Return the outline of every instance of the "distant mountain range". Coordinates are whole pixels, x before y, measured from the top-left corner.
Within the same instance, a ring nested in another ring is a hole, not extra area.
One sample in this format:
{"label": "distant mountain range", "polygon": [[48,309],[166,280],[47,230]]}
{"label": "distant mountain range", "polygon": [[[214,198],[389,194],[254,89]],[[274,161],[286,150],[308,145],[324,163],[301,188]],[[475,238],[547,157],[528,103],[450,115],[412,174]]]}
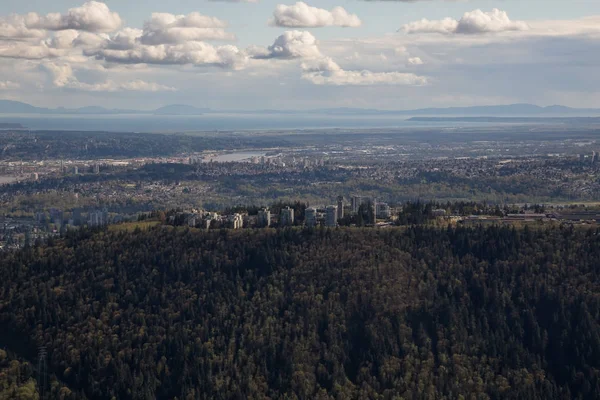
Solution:
{"label": "distant mountain range", "polygon": [[428,108],[408,110],[386,110],[355,108],[332,108],[305,110],[213,110],[206,108],[199,108],[187,105],[168,105],[155,110],[111,109],[95,106],[70,109],[60,107],[53,109],[33,106],[25,103],[7,100],[0,100],[0,114],[41,114],[64,115],[102,115],[137,114],[170,116],[179,115],[201,115],[207,113],[273,114],[309,114],[332,115],[353,115],[420,116],[465,116],[544,117],[591,116],[600,116],[600,109],[584,108],[572,108],[558,105],[545,107],[529,104],[520,104],[485,106],[437,108]]}
{"label": "distant mountain range", "polygon": [[107,115],[130,114],[165,115],[200,115],[211,110],[205,109],[201,109],[186,105],[171,105],[148,111],[128,109],[109,109],[97,106],[93,106],[71,109],[61,107],[54,109],[33,106],[25,103],[7,100],[0,100],[0,114],[41,114],[64,115]]}

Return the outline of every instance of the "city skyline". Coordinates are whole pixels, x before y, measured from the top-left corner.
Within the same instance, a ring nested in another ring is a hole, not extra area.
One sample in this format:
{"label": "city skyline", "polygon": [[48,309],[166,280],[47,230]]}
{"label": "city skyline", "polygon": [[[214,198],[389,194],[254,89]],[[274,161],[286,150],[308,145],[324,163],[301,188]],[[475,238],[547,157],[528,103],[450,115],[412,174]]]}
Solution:
{"label": "city skyline", "polygon": [[532,103],[542,105],[562,104],[574,107],[600,107],[600,83],[595,74],[596,56],[600,35],[600,3],[589,1],[531,1],[526,4],[515,1],[350,1],[290,2],[270,1],[172,1],[167,6],[157,1],[105,2],[59,1],[55,2],[7,0],[0,17],[0,97],[42,106],[97,106],[148,109],[179,102],[200,107],[231,109],[312,109],[322,107],[355,107],[397,109],[518,103]]}

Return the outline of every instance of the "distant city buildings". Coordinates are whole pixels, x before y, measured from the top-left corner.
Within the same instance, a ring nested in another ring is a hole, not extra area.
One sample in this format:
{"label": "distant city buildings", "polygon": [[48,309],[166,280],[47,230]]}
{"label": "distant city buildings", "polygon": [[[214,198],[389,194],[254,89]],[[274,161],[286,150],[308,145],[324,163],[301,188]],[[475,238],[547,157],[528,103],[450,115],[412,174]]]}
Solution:
{"label": "distant city buildings", "polygon": [[338,207],[337,213],[337,217],[338,221],[343,219],[344,217],[344,198],[343,196],[339,196],[337,199],[337,209]]}
{"label": "distant city buildings", "polygon": [[62,224],[62,223],[64,219],[64,214],[62,210],[53,208],[51,209],[50,210],[50,219],[52,223],[58,224]]}
{"label": "distant city buildings", "polygon": [[258,211],[258,226],[261,227],[269,227],[271,224],[271,214],[269,209],[267,208]]}
{"label": "distant city buildings", "polygon": [[206,229],[210,229],[212,224],[213,224],[213,221],[220,221],[220,216],[216,213],[213,212],[209,213],[205,216],[204,223]]}
{"label": "distant city buildings", "polygon": [[306,209],[305,214],[305,222],[307,227],[315,227],[317,224],[317,209],[313,207],[310,207]]}
{"label": "distant city buildings", "polygon": [[326,208],[326,219],[325,219],[327,228],[328,227],[336,227],[338,224],[338,206],[334,205],[331,205]]}
{"label": "distant city buildings", "polygon": [[195,214],[191,214],[188,218],[187,220],[189,228],[190,227],[196,227],[197,223],[198,223],[199,215]]}
{"label": "distant city buildings", "polygon": [[235,214],[229,216],[229,221],[232,229],[242,229],[243,227],[243,218],[241,214]]}
{"label": "distant city buildings", "polygon": [[376,217],[380,219],[387,219],[391,218],[391,209],[387,203],[377,203],[376,206]]}
{"label": "distant city buildings", "polygon": [[352,213],[356,214],[359,210],[361,205],[365,204],[364,203],[364,198],[360,196],[353,196],[351,199],[351,205]]}
{"label": "distant city buildings", "polygon": [[109,218],[107,209],[103,209],[105,210],[99,210],[90,212],[88,215],[88,226],[91,227],[95,227],[107,225],[109,222]]}
{"label": "distant city buildings", "polygon": [[432,215],[436,217],[441,217],[446,216],[447,213],[445,209],[436,209],[432,210]]}
{"label": "distant city buildings", "polygon": [[280,225],[283,226],[290,226],[294,225],[294,209],[287,207],[281,210],[280,221]]}

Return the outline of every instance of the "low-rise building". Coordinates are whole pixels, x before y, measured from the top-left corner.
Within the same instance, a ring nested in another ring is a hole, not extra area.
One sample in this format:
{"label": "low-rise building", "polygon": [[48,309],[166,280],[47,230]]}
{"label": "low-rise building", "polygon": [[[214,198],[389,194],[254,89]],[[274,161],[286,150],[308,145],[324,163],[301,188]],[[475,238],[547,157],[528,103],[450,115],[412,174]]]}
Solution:
{"label": "low-rise building", "polygon": [[387,219],[391,218],[391,209],[387,203],[377,203],[376,206],[376,217],[380,219]]}

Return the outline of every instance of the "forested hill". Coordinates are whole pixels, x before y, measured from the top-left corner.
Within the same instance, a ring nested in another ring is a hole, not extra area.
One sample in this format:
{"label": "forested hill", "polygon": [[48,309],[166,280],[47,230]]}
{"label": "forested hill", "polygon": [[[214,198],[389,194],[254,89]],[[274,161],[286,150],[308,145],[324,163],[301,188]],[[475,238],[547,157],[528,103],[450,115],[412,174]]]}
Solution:
{"label": "forested hill", "polygon": [[0,255],[0,330],[3,337],[21,338],[23,346],[47,345],[51,370],[76,393],[84,392],[89,399],[281,399],[569,399],[600,398],[600,237],[598,232],[558,228],[536,231],[508,228],[446,229],[420,228],[396,229],[276,230],[194,232],[157,227],[145,232],[87,232],[36,248]]}

